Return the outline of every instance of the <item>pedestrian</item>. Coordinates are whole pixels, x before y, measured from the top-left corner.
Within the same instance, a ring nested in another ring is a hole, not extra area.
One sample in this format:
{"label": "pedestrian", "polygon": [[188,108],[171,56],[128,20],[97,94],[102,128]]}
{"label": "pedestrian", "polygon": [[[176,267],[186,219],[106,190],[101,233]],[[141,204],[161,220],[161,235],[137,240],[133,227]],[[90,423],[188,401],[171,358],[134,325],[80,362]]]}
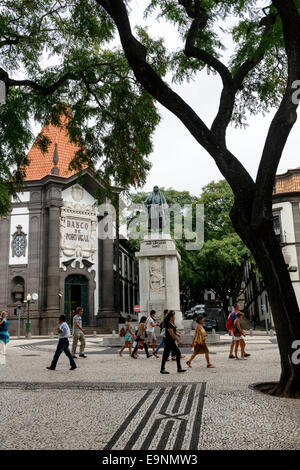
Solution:
{"label": "pedestrian", "polygon": [[132,317],[129,315],[126,317],[125,326],[124,344],[123,346],[119,352],[120,357],[122,357],[122,353],[127,346],[129,349],[129,353],[131,356],[132,352],[132,341],[134,337],[134,333],[131,330],[130,324],[132,320]]}
{"label": "pedestrian", "polygon": [[161,341],[158,346],[157,346],[155,351],[156,353],[157,354],[160,348],[164,345],[165,341],[165,333],[164,322],[166,317],[169,312],[169,310],[167,309],[165,309],[163,315],[163,319],[159,326],[160,326],[161,340]]}
{"label": "pedestrian", "polygon": [[[175,325],[174,324],[175,328],[175,336],[176,334],[179,338],[181,336],[180,332],[177,332],[177,326]],[[176,353],[172,351],[172,361],[176,361]],[[185,357],[186,356],[181,354],[180,358],[182,359],[185,358]]]}
{"label": "pedestrian", "polygon": [[207,368],[216,368],[210,363],[209,352],[205,340],[207,334],[203,326],[204,319],[202,316],[198,316],[196,320],[197,324],[193,340],[191,347],[195,349],[191,357],[187,362],[188,367],[191,368],[191,363],[194,358],[199,354],[205,354],[205,356],[207,364]]}
{"label": "pedestrian", "polygon": [[9,336],[8,329],[9,323],[7,319],[8,315],[6,311],[2,311],[1,313],[0,320],[0,352],[4,357],[6,354],[6,347],[9,342]]}
{"label": "pedestrian", "polygon": [[80,341],[80,350],[79,357],[85,358],[87,357],[84,353],[86,343],[85,338],[85,331],[82,327],[82,322],[83,308],[79,306],[76,310],[76,314],[73,318],[73,333],[72,352],[72,356],[77,359],[76,352],[78,341]]}
{"label": "pedestrian", "polygon": [[172,350],[176,354],[177,368],[177,372],[184,372],[187,370],[182,369],[180,360],[181,354],[178,345],[182,345],[179,337],[175,334],[176,330],[175,323],[174,325],[175,319],[175,311],[170,311],[167,315],[164,323],[166,334],[165,343],[160,372],[163,374],[170,374],[165,369],[165,365],[168,358]]}
{"label": "pedestrian", "polygon": [[70,337],[70,330],[68,325],[66,322],[66,318],[64,314],[59,317],[59,327],[57,328],[59,340],[58,343],[57,348],[50,366],[46,368],[50,370],[55,370],[58,360],[63,351],[70,360],[70,366],[71,366],[70,370],[73,370],[77,368],[76,364],[69,348],[69,342],[68,338]]}
{"label": "pedestrian", "polygon": [[153,355],[157,358],[159,357],[155,350],[157,342],[156,343],[155,327],[160,325],[159,324],[156,320],[155,322],[155,317],[156,313],[155,310],[151,310],[150,315],[147,320],[146,324],[146,328],[147,346],[150,351],[150,346],[152,343],[152,347]]}
{"label": "pedestrian", "polygon": [[145,349],[145,352],[148,358],[153,356],[149,353],[147,346],[147,342],[145,341],[146,325],[147,317],[143,316],[140,320],[137,336],[136,341],[137,343],[131,355],[132,358],[137,359],[135,355],[138,349]]}
{"label": "pedestrian", "polygon": [[240,324],[240,320],[243,316],[242,312],[237,312],[236,314],[236,318],[233,325],[233,331],[235,346],[234,353],[235,351],[235,359],[238,360],[238,346],[240,346],[241,350],[241,359],[245,360],[245,341],[243,337],[244,336],[246,335],[245,331],[242,329]]}
{"label": "pedestrian", "polygon": [[250,318],[250,320],[252,324],[253,330],[257,329],[256,328],[256,315],[254,314],[252,314]]}
{"label": "pedestrian", "polygon": [[[233,331],[233,324],[237,317],[237,313],[240,312],[240,306],[238,303],[234,304],[234,310],[229,314],[228,319],[226,325],[227,330],[228,328],[229,335],[230,335],[232,339],[230,348],[229,359],[234,359],[235,355],[233,354],[235,346],[235,341]],[[248,357],[251,355],[245,352],[243,356]]]}

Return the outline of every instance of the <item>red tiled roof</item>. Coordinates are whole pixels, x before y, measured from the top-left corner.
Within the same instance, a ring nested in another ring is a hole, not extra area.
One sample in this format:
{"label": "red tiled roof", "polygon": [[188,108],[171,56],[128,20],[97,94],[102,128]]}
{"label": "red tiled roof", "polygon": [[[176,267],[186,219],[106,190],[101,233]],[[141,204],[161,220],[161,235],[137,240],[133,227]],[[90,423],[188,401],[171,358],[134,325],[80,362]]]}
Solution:
{"label": "red tiled roof", "polygon": [[67,178],[76,173],[75,171],[69,171],[68,168],[70,163],[79,147],[70,142],[65,127],[57,127],[51,124],[47,126],[44,126],[40,134],[45,135],[51,140],[51,142],[46,153],[43,153],[38,146],[34,143],[28,154],[29,164],[25,169],[26,175],[25,180],[39,180],[46,176],[51,174],[51,171],[54,165],[53,160],[53,156],[56,142],[57,146],[59,175],[59,176]]}

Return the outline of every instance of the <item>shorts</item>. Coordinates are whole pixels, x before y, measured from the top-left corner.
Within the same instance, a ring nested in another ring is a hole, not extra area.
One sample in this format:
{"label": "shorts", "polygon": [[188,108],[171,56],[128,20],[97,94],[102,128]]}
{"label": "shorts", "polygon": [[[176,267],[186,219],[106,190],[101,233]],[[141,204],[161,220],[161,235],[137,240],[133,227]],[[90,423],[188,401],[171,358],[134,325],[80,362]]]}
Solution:
{"label": "shorts", "polygon": [[146,341],[149,342],[156,341],[157,338],[156,337],[155,332],[147,332],[147,336]]}
{"label": "shorts", "polygon": [[232,341],[237,341],[245,339],[243,337],[243,336],[238,337],[234,336],[232,337]]}
{"label": "shorts", "polygon": [[207,347],[206,343],[196,343],[194,346],[194,352],[197,354],[204,354],[209,352],[209,351]]}

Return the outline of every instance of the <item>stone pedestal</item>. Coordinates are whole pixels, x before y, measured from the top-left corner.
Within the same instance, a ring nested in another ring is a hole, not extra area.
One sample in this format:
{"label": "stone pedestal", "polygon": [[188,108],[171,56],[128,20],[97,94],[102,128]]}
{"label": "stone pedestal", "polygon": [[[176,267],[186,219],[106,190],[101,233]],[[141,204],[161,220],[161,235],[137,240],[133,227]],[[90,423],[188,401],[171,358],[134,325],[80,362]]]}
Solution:
{"label": "stone pedestal", "polygon": [[136,255],[139,260],[140,303],[140,311],[139,318],[149,315],[151,310],[156,310],[156,318],[159,322],[162,318],[164,309],[174,310],[176,313],[176,324],[179,329],[183,329],[182,316],[180,309],[179,280],[178,263],[180,256],[178,252],[174,241],[169,234],[158,234],[146,235],[141,243],[140,250]]}

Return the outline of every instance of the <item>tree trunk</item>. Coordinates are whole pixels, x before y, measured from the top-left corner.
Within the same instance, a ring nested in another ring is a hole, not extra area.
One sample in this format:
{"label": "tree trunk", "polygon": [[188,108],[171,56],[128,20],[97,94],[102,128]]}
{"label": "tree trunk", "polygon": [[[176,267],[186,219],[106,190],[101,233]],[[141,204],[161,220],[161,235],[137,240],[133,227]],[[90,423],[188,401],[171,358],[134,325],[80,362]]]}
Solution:
{"label": "tree trunk", "polygon": [[234,227],[239,235],[252,253],[262,276],[264,281],[271,307],[275,325],[281,358],[281,366],[282,368],[280,380],[277,384],[266,384],[259,387],[261,390],[277,396],[296,398],[300,398],[300,365],[292,363],[292,356],[295,351],[292,347],[293,342],[300,339],[300,314],[297,301],[288,270],[287,269],[281,249],[273,230],[273,223],[269,220],[265,220],[264,224],[260,226],[258,230],[254,230],[248,222],[251,220],[249,202],[248,205],[248,211],[245,202],[236,201],[230,215]]}

